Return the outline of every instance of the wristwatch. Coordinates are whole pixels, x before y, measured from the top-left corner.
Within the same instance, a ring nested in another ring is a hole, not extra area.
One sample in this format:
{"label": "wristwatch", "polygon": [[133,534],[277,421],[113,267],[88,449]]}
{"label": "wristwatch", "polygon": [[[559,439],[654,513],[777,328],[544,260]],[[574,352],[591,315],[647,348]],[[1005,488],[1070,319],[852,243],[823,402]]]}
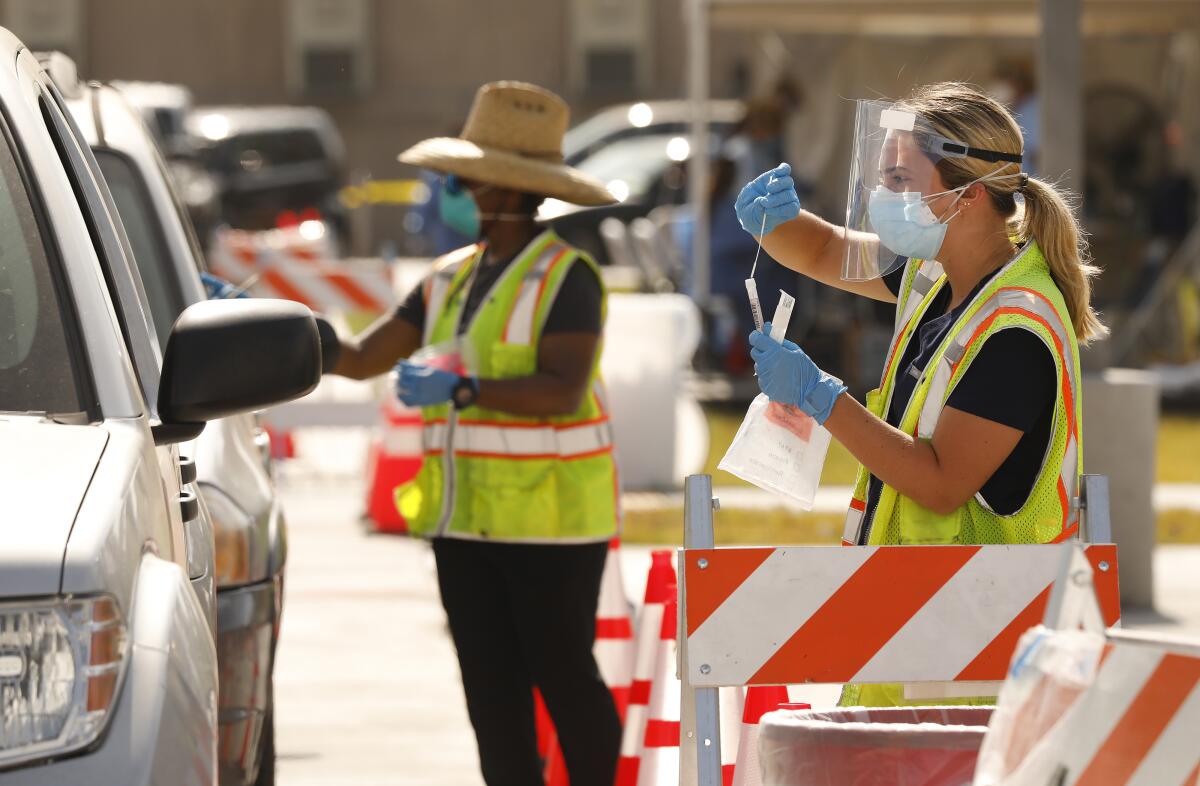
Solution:
{"label": "wristwatch", "polygon": [[452,400],[456,410],[461,410],[472,406],[477,400],[479,393],[479,384],[477,378],[464,376],[460,376],[459,380],[452,389]]}

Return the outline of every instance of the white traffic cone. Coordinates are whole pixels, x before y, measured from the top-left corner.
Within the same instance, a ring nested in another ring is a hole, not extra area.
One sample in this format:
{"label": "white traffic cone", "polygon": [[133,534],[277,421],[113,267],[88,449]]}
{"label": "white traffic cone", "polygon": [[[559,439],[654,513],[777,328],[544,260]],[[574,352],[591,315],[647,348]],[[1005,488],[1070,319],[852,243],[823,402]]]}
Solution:
{"label": "white traffic cone", "polygon": [[674,594],[676,576],[670,550],[653,551],[642,608],[638,616],[635,644],[635,659],[633,677],[625,719],[616,786],[637,786],[641,756],[645,734],[648,707],[656,674],[656,659],[660,644],[660,632],[663,626],[665,604]]}
{"label": "white traffic cone", "polygon": [[612,693],[620,719],[624,723],[632,686],[635,661],[635,644],[633,635],[632,606],[625,592],[620,562],[619,538],[612,538],[603,573],[597,613],[595,641],[593,650],[601,675]]}
{"label": "white traffic cone", "polygon": [[637,786],[677,786],[679,778],[680,712],[680,683],[676,676],[676,649],[677,607],[672,586],[672,596],[665,604],[655,656],[654,675],[646,718],[640,762],[637,769]]}

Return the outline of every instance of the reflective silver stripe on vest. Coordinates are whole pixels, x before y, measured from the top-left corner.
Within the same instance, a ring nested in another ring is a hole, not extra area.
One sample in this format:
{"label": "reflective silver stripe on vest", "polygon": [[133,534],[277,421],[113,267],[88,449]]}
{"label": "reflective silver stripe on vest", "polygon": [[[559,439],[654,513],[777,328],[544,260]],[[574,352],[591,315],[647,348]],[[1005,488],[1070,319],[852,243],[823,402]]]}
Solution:
{"label": "reflective silver stripe on vest", "polygon": [[422,342],[424,346],[430,344],[437,319],[445,307],[445,300],[455,277],[463,266],[474,258],[478,254],[478,249],[471,254],[445,264],[434,271],[432,275],[431,286],[428,299],[425,305],[425,316]]}
{"label": "reflective silver stripe on vest", "polygon": [[865,514],[865,510],[860,510],[852,506],[847,511],[842,538],[843,545],[858,545],[858,541],[861,535],[861,527]]}
{"label": "reflective silver stripe on vest", "polygon": [[552,241],[544,248],[523,278],[518,294],[504,331],[503,340],[506,343],[526,345],[532,343],[539,298],[545,276],[554,262],[572,250],[562,242]]}
{"label": "reflective silver stripe on vest", "polygon": [[920,305],[924,298],[943,275],[944,271],[940,263],[934,260],[923,261],[914,278],[910,291],[906,296],[903,304],[897,311],[897,318],[894,331],[893,344],[899,339],[901,333]]}
{"label": "reflective silver stripe on vest", "polygon": [[[613,445],[611,424],[606,418],[600,421],[576,425],[554,426],[530,426],[474,423],[470,421],[459,421],[454,428],[454,449],[457,454],[472,454],[510,458],[577,458],[608,450]],[[423,444],[426,451],[445,451],[449,429],[445,422],[435,422],[424,427]]]}
{"label": "reflective silver stripe on vest", "polygon": [[[1000,290],[987,300],[962,328],[957,331],[938,360],[918,423],[917,436],[923,439],[931,439],[947,399],[955,366],[964,358],[970,342],[979,328],[1001,309],[1010,308],[1018,309],[1041,318],[1057,338],[1063,351],[1062,363],[1065,368],[1072,397],[1072,406],[1067,414],[1072,420],[1067,425],[1067,444],[1060,475],[1069,505],[1074,501],[1078,486],[1078,450],[1075,411],[1079,401],[1079,390],[1071,337],[1052,305],[1045,299],[1029,291],[1007,288]],[[991,511],[980,493],[975,498],[981,505]],[[1055,346],[1049,346],[1051,353],[1058,354]]]}

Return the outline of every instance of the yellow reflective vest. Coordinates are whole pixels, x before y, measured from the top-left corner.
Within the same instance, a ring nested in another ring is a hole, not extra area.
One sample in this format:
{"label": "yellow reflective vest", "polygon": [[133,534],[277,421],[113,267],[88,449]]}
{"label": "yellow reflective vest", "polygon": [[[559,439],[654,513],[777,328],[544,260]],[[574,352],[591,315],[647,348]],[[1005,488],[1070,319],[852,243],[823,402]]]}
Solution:
{"label": "yellow reflective vest", "polygon": [[[396,504],[415,535],[521,542],[589,542],[607,540],[616,533],[619,512],[612,435],[599,368],[598,347],[584,401],[576,412],[568,416],[536,418],[519,416],[475,406],[457,412],[450,403],[423,408],[423,465],[415,480],[396,489]],[[478,363],[477,375],[484,379],[517,378],[536,374],[538,346],[546,317],[572,264],[587,264],[601,278],[594,262],[547,230],[530,243],[506,269],[471,318],[461,338],[473,347]],[[483,247],[475,244],[437,259],[425,291],[426,313],[423,340],[426,346],[455,339],[474,273],[481,261]]]}
{"label": "yellow reflective vest", "polygon": [[[951,514],[938,514],[884,484],[872,516],[865,515],[869,473],[861,465],[842,538],[846,545],[1048,543],[1064,540],[1078,531],[1077,498],[1082,468],[1079,346],[1065,302],[1036,243],[1031,240],[970,302],[943,339],[916,384],[898,428],[922,441],[931,439],[947,399],[989,337],[1002,329],[1029,329],[1048,346],[1056,367],[1058,392],[1050,441],[1029,497],[1018,511],[1008,516],[995,513],[979,493]],[[867,395],[867,408],[882,419],[888,413],[902,356],[930,304],[948,282],[939,262],[909,260],[899,294],[895,330],[880,387]],[[847,686],[841,703],[877,706],[901,703],[899,686]]]}

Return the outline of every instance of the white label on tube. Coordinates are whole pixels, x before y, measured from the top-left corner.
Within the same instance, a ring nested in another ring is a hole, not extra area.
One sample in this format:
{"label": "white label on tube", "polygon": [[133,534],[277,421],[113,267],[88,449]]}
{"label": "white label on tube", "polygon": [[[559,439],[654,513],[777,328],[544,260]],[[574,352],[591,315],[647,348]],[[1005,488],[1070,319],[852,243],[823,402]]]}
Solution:
{"label": "white label on tube", "polygon": [[764,325],[763,316],[760,302],[755,280],[752,278],[745,279],[745,286],[749,299],[753,317],[756,328],[761,331]]}
{"label": "white label on tube", "polygon": [[770,336],[774,340],[781,343],[784,339],[791,317],[795,299],[784,291],[780,289],[780,299],[774,314]]}

